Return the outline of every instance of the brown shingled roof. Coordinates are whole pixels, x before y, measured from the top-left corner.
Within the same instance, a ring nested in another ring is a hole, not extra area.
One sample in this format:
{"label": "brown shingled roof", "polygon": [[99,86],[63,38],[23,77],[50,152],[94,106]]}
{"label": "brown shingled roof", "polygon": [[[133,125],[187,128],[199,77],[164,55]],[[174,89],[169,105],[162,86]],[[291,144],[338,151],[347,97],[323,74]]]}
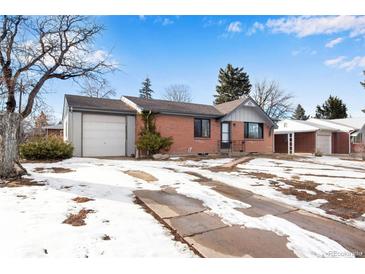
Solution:
{"label": "brown shingled roof", "polygon": [[125,113],[136,113],[136,110],[126,104],[119,99],[94,98],[90,97],[75,95],[66,94],[65,97],[69,107],[76,109],[102,111],[107,111]]}
{"label": "brown shingled roof", "polygon": [[229,113],[235,109],[240,105],[246,100],[247,100],[247,97],[243,97],[241,98],[236,100],[223,103],[215,105],[215,108],[219,110],[220,112],[224,114],[224,115]]}
{"label": "brown shingled roof", "polygon": [[138,97],[130,96],[124,96],[124,97],[140,107],[145,110],[150,110],[156,112],[173,114],[190,115],[197,115],[213,117],[220,117],[224,115],[220,112],[212,105],[199,104],[193,103],[177,102],[165,100],[153,99],[146,99]]}

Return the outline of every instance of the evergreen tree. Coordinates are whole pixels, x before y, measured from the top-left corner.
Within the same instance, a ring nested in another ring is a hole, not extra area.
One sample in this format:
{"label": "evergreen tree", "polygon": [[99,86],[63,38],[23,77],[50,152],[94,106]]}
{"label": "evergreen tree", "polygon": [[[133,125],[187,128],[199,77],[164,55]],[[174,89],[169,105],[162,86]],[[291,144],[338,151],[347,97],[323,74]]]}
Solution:
{"label": "evergreen tree", "polygon": [[152,99],[152,93],[154,92],[151,88],[151,82],[149,78],[147,77],[142,83],[142,87],[139,91],[139,97],[142,98],[148,99]]}
{"label": "evergreen tree", "polygon": [[248,74],[244,72],[242,67],[234,67],[229,63],[225,69],[221,68],[219,71],[218,80],[218,85],[216,86],[216,90],[217,94],[213,96],[216,98],[214,104],[218,104],[239,99],[242,95],[250,93],[251,87]]}
{"label": "evergreen tree", "polygon": [[294,112],[292,116],[292,119],[299,120],[307,120],[309,117],[309,115],[306,115],[305,112],[304,108],[299,104],[298,103],[297,107]]}
{"label": "evergreen tree", "polygon": [[315,118],[330,119],[335,119],[346,118],[348,117],[347,112],[347,108],[346,104],[343,103],[341,99],[340,99],[336,96],[329,96],[329,98],[322,105],[322,106],[317,105]]}

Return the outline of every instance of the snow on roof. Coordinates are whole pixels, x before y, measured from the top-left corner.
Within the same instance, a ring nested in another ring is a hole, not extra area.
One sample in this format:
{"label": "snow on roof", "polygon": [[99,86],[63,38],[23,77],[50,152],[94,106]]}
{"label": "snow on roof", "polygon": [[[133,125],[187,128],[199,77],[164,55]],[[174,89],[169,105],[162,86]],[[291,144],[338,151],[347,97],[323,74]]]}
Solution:
{"label": "snow on roof", "polygon": [[316,126],[323,130],[329,130],[338,131],[349,132],[354,130],[354,128],[347,126],[342,125],[337,123],[332,122],[333,120],[318,119],[314,118],[311,118],[306,121],[308,122],[315,125]]}
{"label": "snow on roof", "polygon": [[354,130],[354,128],[336,123],[331,120],[328,120],[311,118],[307,120],[292,120],[288,119],[277,122],[278,128],[274,130],[274,134],[282,134],[294,132],[311,132],[320,130],[333,131],[350,132]]}
{"label": "snow on roof", "polygon": [[319,130],[319,128],[309,124],[305,122],[307,121],[293,120],[288,119],[286,120],[282,120],[277,123],[278,127],[278,128],[274,130],[275,135],[276,134],[281,134],[295,132],[311,132]]}
{"label": "snow on roof", "polygon": [[333,122],[337,124],[340,124],[346,126],[351,127],[356,130],[358,130],[362,128],[365,124],[365,116],[363,117],[355,117],[351,118],[335,119],[331,120],[331,122]]}

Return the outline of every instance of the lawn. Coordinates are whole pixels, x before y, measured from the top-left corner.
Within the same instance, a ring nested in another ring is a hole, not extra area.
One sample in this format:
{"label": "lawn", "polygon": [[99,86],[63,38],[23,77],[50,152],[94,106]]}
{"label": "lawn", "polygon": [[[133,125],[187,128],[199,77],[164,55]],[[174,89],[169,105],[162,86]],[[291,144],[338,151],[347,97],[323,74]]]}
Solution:
{"label": "lawn", "polygon": [[169,161],[131,160],[111,160],[80,158],[75,158],[55,163],[25,163],[30,175],[20,186],[16,181],[0,188],[0,214],[6,222],[2,226],[0,255],[6,257],[94,257],[98,256],[115,257],[195,257],[194,253],[186,245],[174,240],[174,236],[139,205],[135,203],[133,191],[143,189],[149,190],[172,189],[178,193],[200,200],[210,209],[211,213],[220,217],[225,223],[271,231],[288,239],[288,247],[301,257],[311,257],[333,251],[348,255],[345,248],[338,243],[322,235],[308,231],[286,220],[270,214],[258,217],[246,215],[244,211],[252,206],[235,198],[235,193],[227,192],[226,186],[236,189],[243,189],[287,205],[330,218],[365,231],[365,162],[351,161],[333,157],[307,157],[288,159],[261,156],[252,159],[233,168],[222,168],[221,165],[230,162],[230,158],[186,160],[179,157]]}

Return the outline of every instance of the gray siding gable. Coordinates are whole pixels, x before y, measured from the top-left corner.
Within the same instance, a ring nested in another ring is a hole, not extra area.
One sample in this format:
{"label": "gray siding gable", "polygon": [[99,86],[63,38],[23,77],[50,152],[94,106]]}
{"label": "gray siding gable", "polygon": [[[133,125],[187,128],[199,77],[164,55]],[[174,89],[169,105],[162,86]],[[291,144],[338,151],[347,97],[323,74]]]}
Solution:
{"label": "gray siding gable", "polygon": [[267,115],[256,103],[254,100],[249,97],[244,101],[236,108],[229,113],[228,113],[220,120],[223,121],[234,121],[249,122],[266,123],[275,127],[276,127],[276,125]]}

